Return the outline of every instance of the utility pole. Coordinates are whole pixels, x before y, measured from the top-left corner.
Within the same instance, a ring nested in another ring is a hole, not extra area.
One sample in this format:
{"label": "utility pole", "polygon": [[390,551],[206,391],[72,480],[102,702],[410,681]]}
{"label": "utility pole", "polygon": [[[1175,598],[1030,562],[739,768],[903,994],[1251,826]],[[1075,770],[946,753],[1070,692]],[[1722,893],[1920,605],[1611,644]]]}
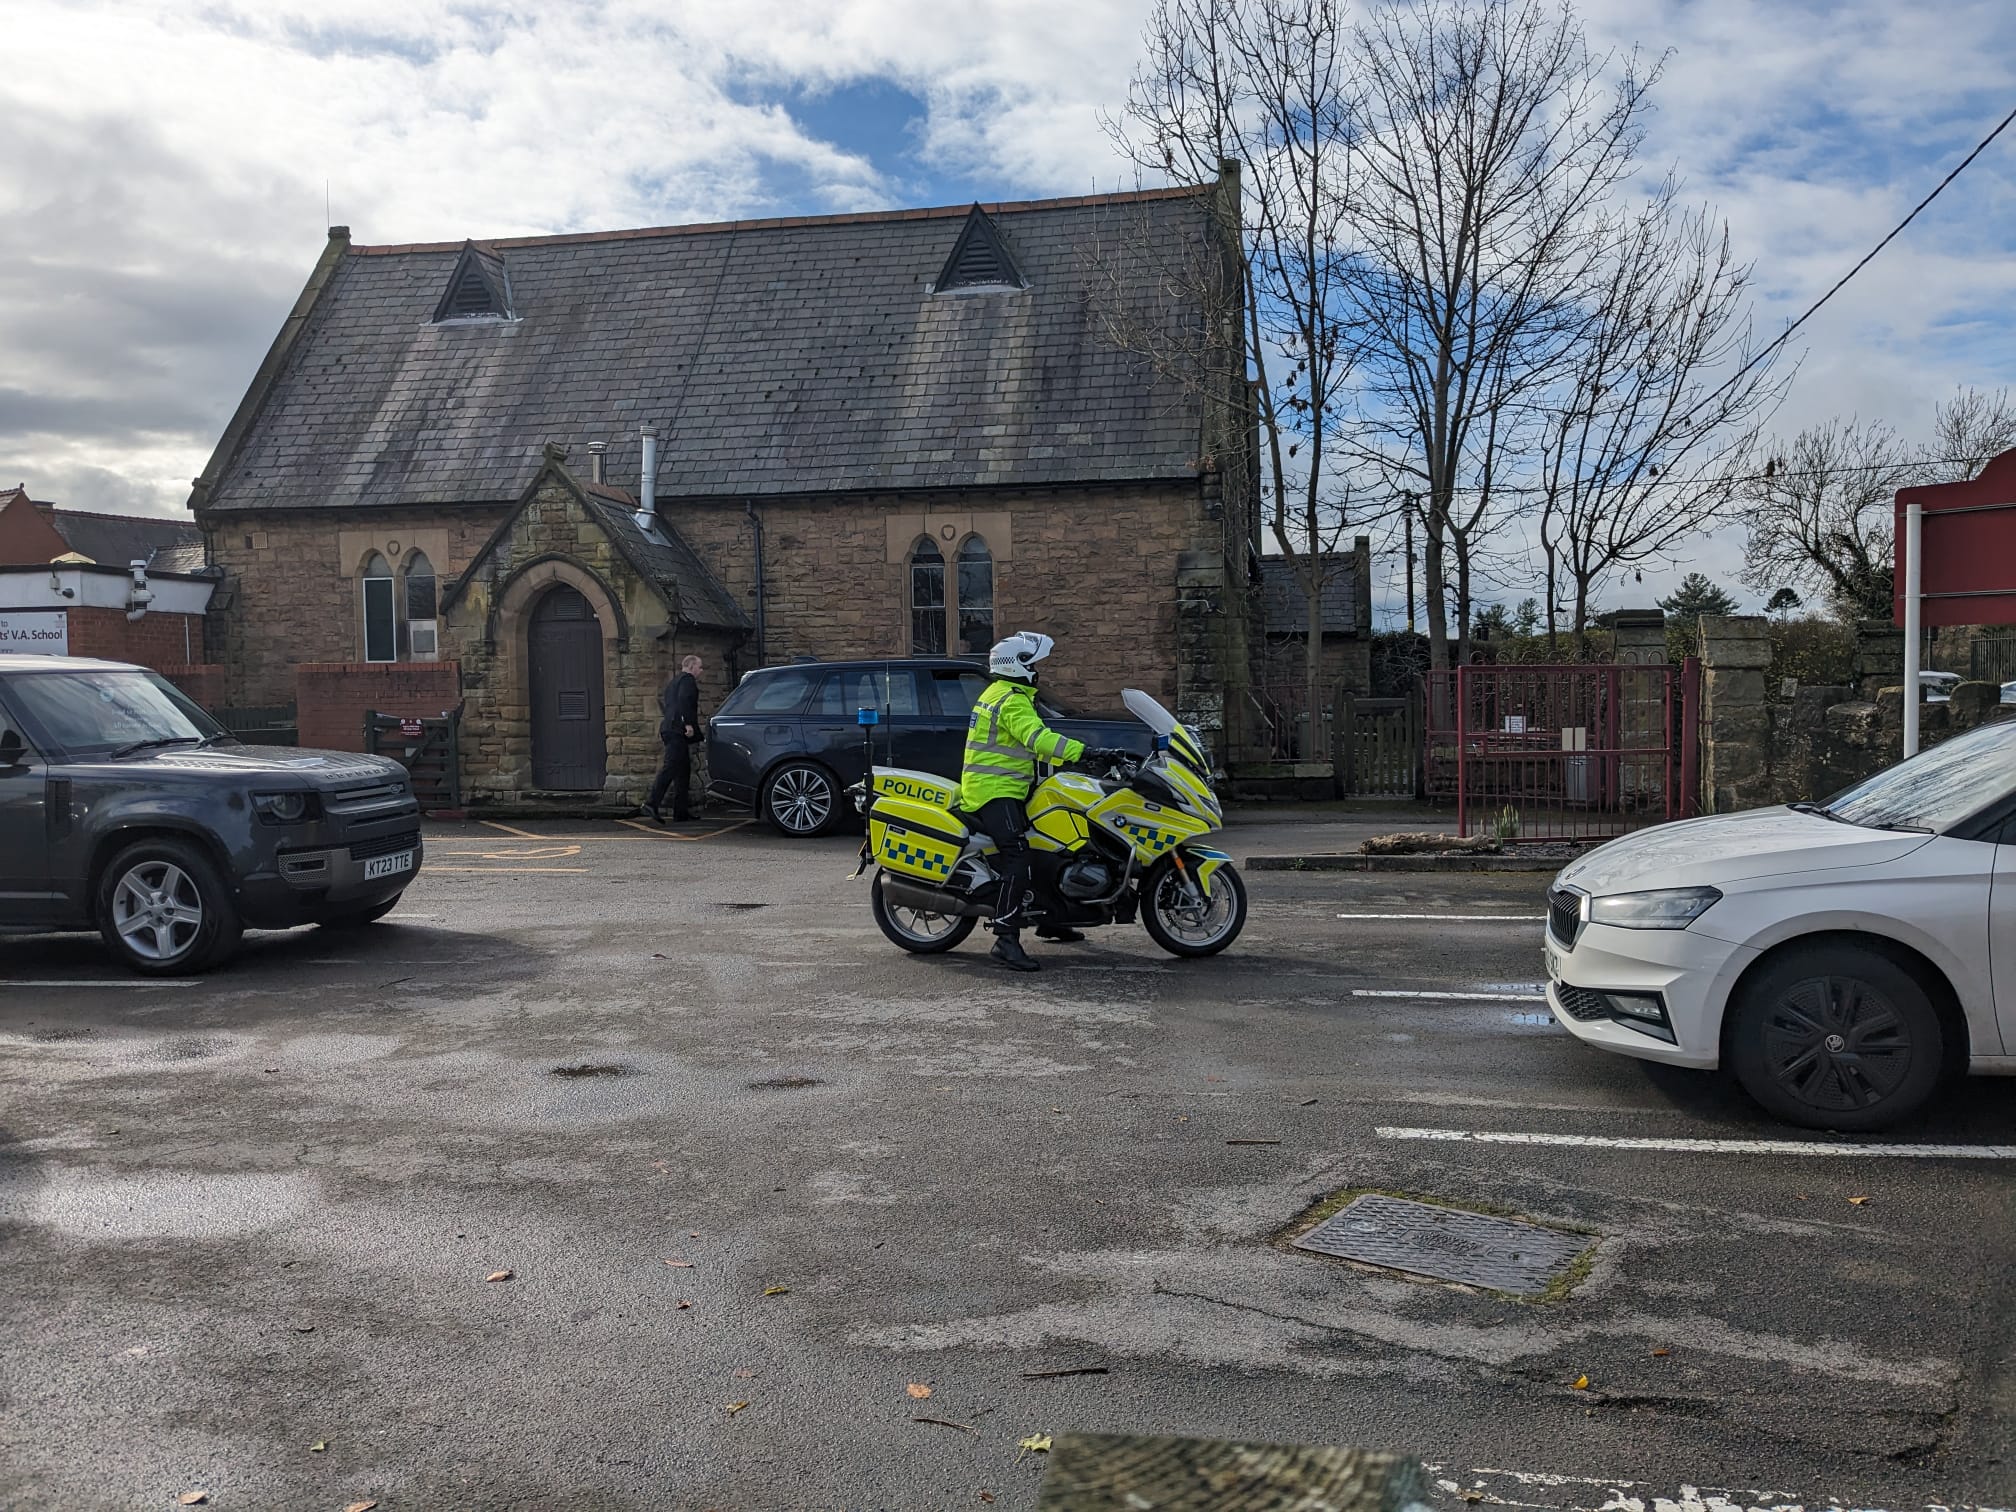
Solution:
{"label": "utility pole", "polygon": [[1410,635],[1416,631],[1416,590],[1414,536],[1414,510],[1417,497],[1413,492],[1404,493],[1405,507],[1403,515],[1406,568],[1406,602],[1407,629]]}

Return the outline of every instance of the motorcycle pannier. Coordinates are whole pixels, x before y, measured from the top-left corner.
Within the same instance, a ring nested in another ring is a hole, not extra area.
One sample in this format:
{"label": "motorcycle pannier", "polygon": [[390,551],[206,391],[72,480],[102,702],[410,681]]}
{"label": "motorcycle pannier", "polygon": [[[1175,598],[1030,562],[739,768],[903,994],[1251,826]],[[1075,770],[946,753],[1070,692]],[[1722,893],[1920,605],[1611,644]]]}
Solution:
{"label": "motorcycle pannier", "polygon": [[878,794],[869,813],[869,840],[874,858],[883,868],[900,875],[941,885],[949,878],[967,842],[968,830],[946,811],[926,803]]}

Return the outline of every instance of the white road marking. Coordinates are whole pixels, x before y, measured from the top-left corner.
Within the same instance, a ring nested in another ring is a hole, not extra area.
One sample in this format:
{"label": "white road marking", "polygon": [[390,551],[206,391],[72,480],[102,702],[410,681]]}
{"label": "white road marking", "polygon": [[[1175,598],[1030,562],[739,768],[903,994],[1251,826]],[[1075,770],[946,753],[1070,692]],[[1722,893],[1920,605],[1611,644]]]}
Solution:
{"label": "white road marking", "polygon": [[31,980],[0,983],[0,990],[36,988],[41,989],[62,988],[124,989],[184,988],[201,984],[195,979],[143,979],[110,979],[104,980],[70,979]]}
{"label": "white road marking", "polygon": [[1671,1137],[1632,1137],[1378,1126],[1374,1132],[1381,1139],[1441,1142],[1463,1142],[1689,1153],[1787,1155],[1809,1156],[1942,1159],[2016,1159],[2016,1145],[1831,1143],[1814,1140],[1792,1140]]}
{"label": "white road marking", "polygon": [[1417,990],[1352,989],[1352,996],[1371,998],[1446,1001],[1485,1001],[1489,1002],[1518,1001],[1546,1002],[1545,993],[1511,992],[1472,992]]}
{"label": "white road marking", "polygon": [[[1490,1506],[1545,1509],[1549,1512],[1851,1512],[1875,1512],[1870,1502],[1859,1498],[1807,1497],[1775,1490],[1710,1488],[1684,1483],[1670,1487],[1661,1483],[1480,1468],[1463,1473],[1432,1465],[1425,1467],[1442,1498]],[[1922,1505],[1922,1512],[2011,1512],[2008,1508],[1936,1503]]]}
{"label": "white road marking", "polygon": [[1453,922],[1517,922],[1522,923],[1545,922],[1547,916],[1508,915],[1496,913],[1473,914],[1393,913],[1339,913],[1334,916],[1341,920],[1380,920]]}

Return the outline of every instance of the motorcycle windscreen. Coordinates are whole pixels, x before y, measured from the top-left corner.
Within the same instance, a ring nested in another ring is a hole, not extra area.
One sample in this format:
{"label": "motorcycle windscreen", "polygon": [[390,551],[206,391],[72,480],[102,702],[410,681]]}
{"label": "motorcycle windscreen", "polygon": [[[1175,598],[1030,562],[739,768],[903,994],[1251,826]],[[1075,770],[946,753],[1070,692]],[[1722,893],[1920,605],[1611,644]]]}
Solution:
{"label": "motorcycle windscreen", "polygon": [[1125,689],[1122,695],[1123,705],[1201,774],[1209,773],[1209,764],[1194,734],[1157,700],[1139,689]]}

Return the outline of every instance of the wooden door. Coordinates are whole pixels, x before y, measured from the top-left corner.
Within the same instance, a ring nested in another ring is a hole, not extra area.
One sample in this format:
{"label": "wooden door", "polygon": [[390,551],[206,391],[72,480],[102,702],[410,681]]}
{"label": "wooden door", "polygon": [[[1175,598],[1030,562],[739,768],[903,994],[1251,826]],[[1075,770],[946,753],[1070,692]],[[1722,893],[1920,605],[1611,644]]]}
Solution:
{"label": "wooden door", "polygon": [[606,775],[602,632],[587,599],[572,587],[557,586],[536,605],[528,631],[528,667],[533,779],[535,788],[558,791],[601,791]]}

